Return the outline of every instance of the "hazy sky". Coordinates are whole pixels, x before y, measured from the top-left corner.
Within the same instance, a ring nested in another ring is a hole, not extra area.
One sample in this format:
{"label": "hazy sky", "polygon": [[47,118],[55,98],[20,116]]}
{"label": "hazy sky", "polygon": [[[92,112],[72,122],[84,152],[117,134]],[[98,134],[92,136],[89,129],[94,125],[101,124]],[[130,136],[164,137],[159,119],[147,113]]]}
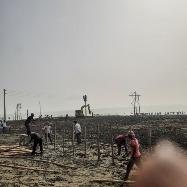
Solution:
{"label": "hazy sky", "polygon": [[82,96],[86,94],[91,108],[99,108],[131,106],[132,99],[129,95],[135,91],[141,95],[140,100],[141,105],[187,104],[187,10],[187,0],[159,0],[155,1],[151,0],[94,0],[90,1],[86,0],[13,0],[0,0],[0,92],[0,113],[3,114],[3,89],[7,89],[6,100],[7,113],[14,113],[17,103],[21,103],[23,112],[29,109],[30,112],[35,111],[40,100],[43,111],[75,110],[80,108],[84,103]]}

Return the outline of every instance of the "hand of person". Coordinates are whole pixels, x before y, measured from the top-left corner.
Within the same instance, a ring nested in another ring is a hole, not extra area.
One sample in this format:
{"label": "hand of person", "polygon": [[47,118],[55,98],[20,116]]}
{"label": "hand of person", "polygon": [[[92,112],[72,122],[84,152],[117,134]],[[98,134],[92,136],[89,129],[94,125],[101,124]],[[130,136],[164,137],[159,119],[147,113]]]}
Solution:
{"label": "hand of person", "polygon": [[144,164],[142,170],[141,170],[136,182],[136,187],[186,187],[187,185],[187,161],[186,163],[187,157],[180,153],[179,152],[179,148],[177,148],[177,153],[175,146],[174,148],[170,148],[168,144],[160,150],[159,151],[156,157],[152,157],[147,161]]}

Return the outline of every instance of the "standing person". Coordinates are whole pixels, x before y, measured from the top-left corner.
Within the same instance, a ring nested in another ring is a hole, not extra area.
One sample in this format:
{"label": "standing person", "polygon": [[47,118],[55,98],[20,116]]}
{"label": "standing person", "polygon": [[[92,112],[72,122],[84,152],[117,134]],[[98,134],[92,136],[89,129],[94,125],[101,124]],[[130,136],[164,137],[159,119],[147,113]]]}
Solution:
{"label": "standing person", "polygon": [[33,119],[34,115],[35,114],[31,113],[31,117],[30,115],[25,122],[25,124],[27,131],[28,136],[31,132],[30,129],[30,123],[36,120]]}
{"label": "standing person", "polygon": [[49,122],[46,122],[46,126],[44,126],[43,130],[45,130],[45,139],[47,144],[47,135],[52,145],[51,133],[52,134],[51,126],[49,126]]}
{"label": "standing person", "polygon": [[3,133],[6,134],[6,120],[3,120],[2,125],[3,129]]}
{"label": "standing person", "polygon": [[[0,121],[0,133],[3,128],[3,124],[1,120]],[[3,134],[3,131],[2,132]]]}
{"label": "standing person", "polygon": [[77,121],[74,121],[75,127],[75,131],[78,145],[79,144],[81,143],[81,136],[80,138],[81,134],[81,128],[80,124],[77,123]]}
{"label": "standing person", "polygon": [[42,156],[43,150],[42,143],[42,139],[39,133],[31,132],[29,134],[31,137],[30,141],[31,143],[33,139],[34,141],[32,154],[31,152],[31,155],[34,155],[36,150],[37,145],[39,144],[40,148],[40,153]]}
{"label": "standing person", "polygon": [[128,135],[118,135],[115,140],[116,145],[117,143],[118,150],[118,154],[116,155],[120,155],[121,153],[121,146],[123,145],[125,149],[126,154],[128,155],[128,151],[126,137],[127,139]]}
{"label": "standing person", "polygon": [[139,143],[137,139],[136,140],[135,135],[133,131],[129,131],[128,136],[128,137],[130,140],[130,152],[131,158],[127,165],[127,168],[125,178],[124,176],[123,180],[128,180],[130,172],[134,164],[136,164],[136,165],[140,170],[142,167],[141,158],[141,154],[139,150]]}

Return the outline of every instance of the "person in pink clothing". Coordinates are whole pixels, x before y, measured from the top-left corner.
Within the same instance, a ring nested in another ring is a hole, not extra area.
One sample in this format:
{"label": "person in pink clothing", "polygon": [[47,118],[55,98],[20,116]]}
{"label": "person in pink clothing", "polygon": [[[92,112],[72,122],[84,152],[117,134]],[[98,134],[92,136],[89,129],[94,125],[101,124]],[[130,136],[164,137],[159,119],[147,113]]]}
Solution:
{"label": "person in pink clothing", "polygon": [[130,152],[131,158],[127,165],[126,174],[124,178],[122,179],[124,180],[128,180],[130,172],[134,164],[136,164],[136,165],[140,170],[142,167],[141,158],[141,154],[139,150],[139,145],[138,141],[135,137],[135,135],[133,131],[131,131],[128,133],[128,137],[130,140]]}

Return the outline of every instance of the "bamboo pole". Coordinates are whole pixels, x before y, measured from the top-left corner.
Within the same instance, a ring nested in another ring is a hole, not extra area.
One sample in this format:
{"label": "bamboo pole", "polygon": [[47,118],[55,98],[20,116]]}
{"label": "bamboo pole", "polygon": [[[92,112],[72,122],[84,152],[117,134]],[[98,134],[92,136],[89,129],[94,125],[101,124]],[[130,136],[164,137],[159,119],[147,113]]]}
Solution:
{"label": "bamboo pole", "polygon": [[49,128],[48,126],[45,134],[46,138],[47,150],[48,148],[48,138]]}
{"label": "bamboo pole", "polygon": [[85,147],[85,157],[86,159],[86,154],[87,154],[86,150],[87,148],[86,135],[86,125],[84,128],[84,135]]}
{"label": "bamboo pole", "polygon": [[54,151],[56,151],[56,124],[54,124]]}
{"label": "bamboo pole", "polygon": [[135,183],[135,181],[131,181],[129,180],[125,181],[121,180],[117,180],[105,179],[95,179],[90,182],[105,182],[118,183],[130,183],[128,184],[132,183]]}
{"label": "bamboo pole", "polygon": [[112,158],[112,164],[114,165],[115,164],[114,161],[114,157],[113,144],[113,139],[112,130],[112,126],[110,124],[110,134],[111,144]]}
{"label": "bamboo pole", "polygon": [[74,123],[72,126],[72,149],[73,157],[75,155],[74,150]]}
{"label": "bamboo pole", "polygon": [[41,160],[29,158],[25,156],[24,157],[14,156],[15,157],[9,156],[2,156],[4,157],[0,157],[0,159],[5,158],[14,158],[15,159],[16,158],[21,159],[19,158],[24,159],[26,158],[28,160],[34,161],[47,163],[52,164],[63,167],[65,167],[73,169],[78,169],[78,167],[68,165],[56,163],[57,162],[53,162],[45,160]]}
{"label": "bamboo pole", "polygon": [[150,155],[152,155],[151,142],[151,129],[149,125],[148,130],[148,139],[149,149]]}
{"label": "bamboo pole", "polygon": [[100,161],[100,138],[99,133],[100,135],[99,130],[99,125],[97,125],[97,140],[98,154],[98,161]]}
{"label": "bamboo pole", "polygon": [[48,163],[56,165],[63,167],[68,167],[69,168],[76,169],[78,168],[73,166],[62,164],[60,164],[58,163],[45,160],[41,160],[28,158],[28,160],[36,161],[41,162]]}
{"label": "bamboo pole", "polygon": [[7,167],[15,168],[22,169],[32,170],[37,171],[49,172],[60,173],[54,170],[48,170],[37,168],[26,167],[22,166],[18,166],[10,165],[0,164],[0,166]]}
{"label": "bamboo pole", "polygon": [[42,124],[40,124],[40,133],[41,137],[43,137],[42,132]]}
{"label": "bamboo pole", "polygon": [[64,153],[64,148],[65,136],[65,129],[63,129],[63,140],[62,144],[63,148],[63,155]]}
{"label": "bamboo pole", "polygon": [[173,128],[174,136],[174,141],[176,145],[177,143],[177,131],[176,127]]}

